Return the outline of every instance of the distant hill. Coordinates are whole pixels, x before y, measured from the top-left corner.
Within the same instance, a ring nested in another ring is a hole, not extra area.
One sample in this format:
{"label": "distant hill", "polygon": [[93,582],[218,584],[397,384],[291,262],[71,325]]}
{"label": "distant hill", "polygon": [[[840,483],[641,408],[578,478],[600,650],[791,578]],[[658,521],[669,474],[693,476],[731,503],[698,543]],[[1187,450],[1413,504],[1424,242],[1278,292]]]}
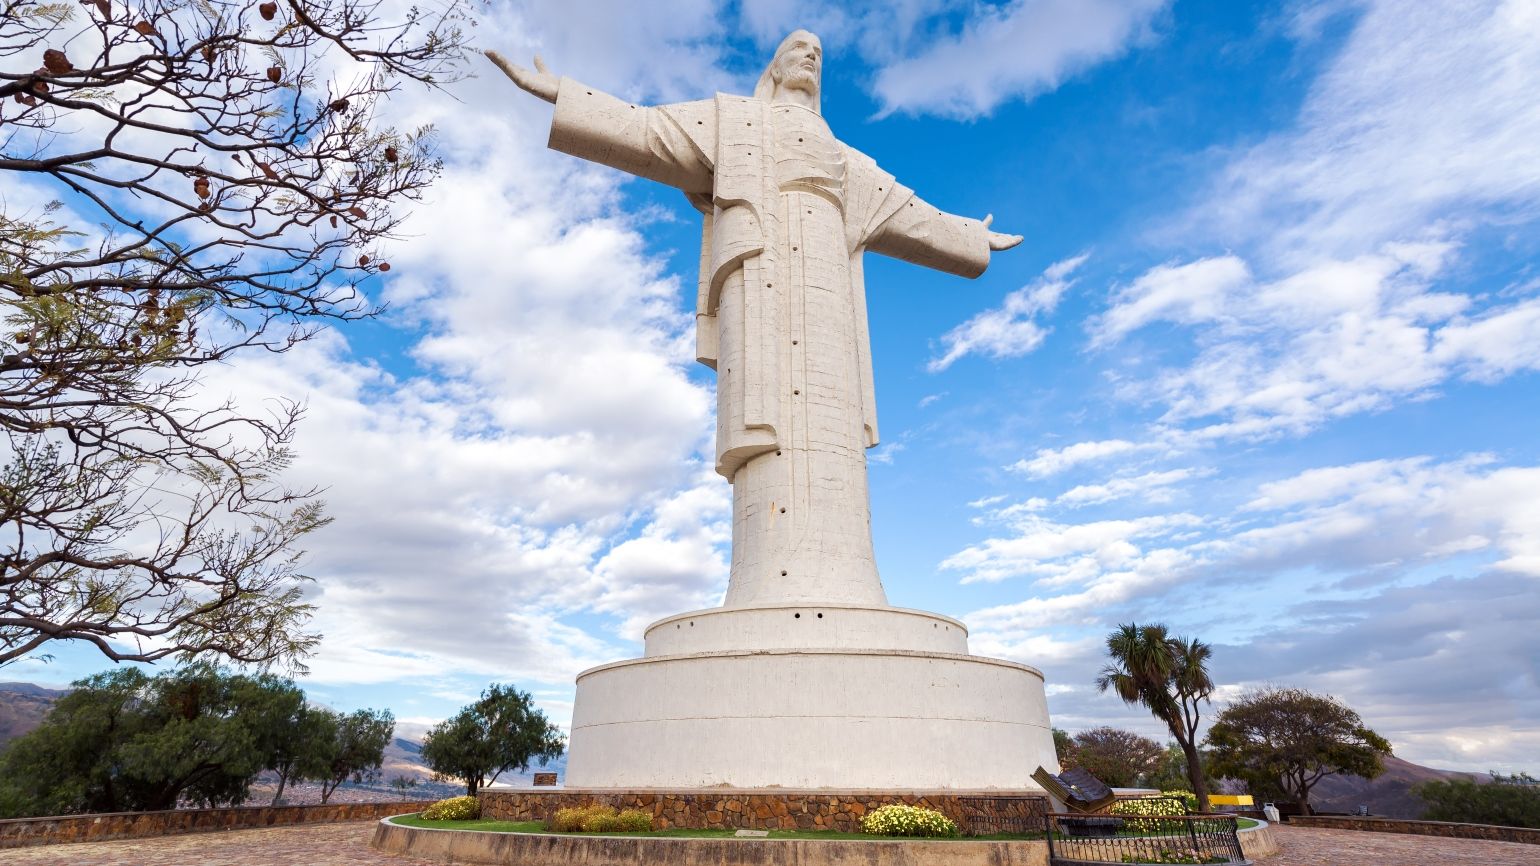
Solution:
{"label": "distant hill", "polygon": [[55,702],[69,692],[65,690],[55,690],[29,683],[11,682],[0,684],[0,746],[9,741],[38,727]]}
{"label": "distant hill", "polygon": [[1368,805],[1371,815],[1413,819],[1421,816],[1425,803],[1412,792],[1414,787],[1425,782],[1461,778],[1484,783],[1490,781],[1490,775],[1441,770],[1414,764],[1392,756],[1384,759],[1385,773],[1372,780],[1357,776],[1329,776],[1322,779],[1312,791],[1311,804],[1315,811],[1355,812],[1361,804]]}

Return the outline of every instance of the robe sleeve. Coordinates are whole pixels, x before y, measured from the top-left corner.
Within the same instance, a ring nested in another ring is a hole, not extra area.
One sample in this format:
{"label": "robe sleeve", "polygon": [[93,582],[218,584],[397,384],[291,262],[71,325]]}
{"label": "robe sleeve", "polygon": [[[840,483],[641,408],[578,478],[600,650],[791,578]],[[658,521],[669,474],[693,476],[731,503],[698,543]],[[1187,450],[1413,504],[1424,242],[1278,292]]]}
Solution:
{"label": "robe sleeve", "polygon": [[911,193],[867,238],[866,247],[870,251],[941,271],[970,278],[977,277],[985,271],[990,261],[989,232],[978,219],[945,213]]}
{"label": "robe sleeve", "polygon": [[560,81],[549,141],[550,148],[672,186],[693,194],[709,194],[712,189],[712,158],[715,152],[716,116],[712,100],[650,108],[629,103],[564,76]]}

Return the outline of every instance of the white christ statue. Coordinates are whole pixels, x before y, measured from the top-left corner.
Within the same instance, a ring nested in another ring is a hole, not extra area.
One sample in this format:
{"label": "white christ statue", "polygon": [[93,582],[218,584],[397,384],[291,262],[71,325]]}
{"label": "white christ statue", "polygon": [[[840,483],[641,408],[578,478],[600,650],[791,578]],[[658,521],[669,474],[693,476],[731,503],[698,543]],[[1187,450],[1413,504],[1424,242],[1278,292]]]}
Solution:
{"label": "white christ statue", "polygon": [[798,29],[781,43],[750,97],[720,94],[711,99],[652,107],[633,105],[548,70],[537,56],[533,71],[487,54],[523,90],[555,104],[549,147],[678,188],[704,216],[696,314],[698,359],[717,372],[716,468],[733,489],[732,564],[724,607],[736,608],[807,602],[869,606],[887,605],[873,555],[865,451],[879,443],[862,263],[868,251],[971,278],[987,268],[991,251],[1014,247],[1022,238],[990,231],[991,216],[982,220],[945,213],[915,195],[866,155],[837,140],[820,113],[822,46],[816,35]]}

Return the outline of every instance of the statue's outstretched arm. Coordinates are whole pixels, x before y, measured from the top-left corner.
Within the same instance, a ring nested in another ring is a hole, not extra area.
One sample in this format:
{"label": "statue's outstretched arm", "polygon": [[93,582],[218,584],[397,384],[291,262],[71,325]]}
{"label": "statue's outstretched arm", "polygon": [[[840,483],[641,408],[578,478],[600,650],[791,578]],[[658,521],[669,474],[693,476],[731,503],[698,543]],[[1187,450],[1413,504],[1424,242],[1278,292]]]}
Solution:
{"label": "statue's outstretched arm", "polygon": [[495,51],[484,51],[485,56],[516,84],[522,89],[548,102],[556,103],[560,78],[549,71],[539,55],[534,56],[534,71],[529,70],[512,63]]}
{"label": "statue's outstretched arm", "polygon": [[1012,248],[1022,241],[1022,236],[991,231],[993,214],[981,220],[943,212],[901,187],[895,191],[902,203],[894,207],[894,198],[886,199],[893,211],[869,236],[866,246],[870,251],[941,271],[975,278],[987,268],[992,253]]}
{"label": "statue's outstretched arm", "polygon": [[688,193],[709,193],[712,187],[712,165],[716,120],[711,101],[656,107],[628,103],[592,87],[552,73],[538,55],[534,59],[534,70],[516,65],[494,51],[484,51],[487,58],[522,89],[555,105],[549,146],[554,149],[682,189]]}

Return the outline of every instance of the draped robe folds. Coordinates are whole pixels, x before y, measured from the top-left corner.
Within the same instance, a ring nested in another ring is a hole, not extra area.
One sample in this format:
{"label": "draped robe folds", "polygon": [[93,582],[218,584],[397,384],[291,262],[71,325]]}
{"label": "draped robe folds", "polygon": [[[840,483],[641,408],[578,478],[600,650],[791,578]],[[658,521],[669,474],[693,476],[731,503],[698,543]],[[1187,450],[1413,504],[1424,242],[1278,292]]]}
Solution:
{"label": "draped robe folds", "polygon": [[680,188],[704,217],[697,303],[697,356],[718,373],[716,468],[734,487],[733,560],[725,607],[802,603],[886,605],[872,550],[864,450],[879,442],[861,257],[868,250],[958,275],[977,277],[989,262],[988,230],[977,220],[944,213],[924,202],[863,154],[839,142],[811,109],[734,95],[658,107],[632,105],[565,77],[560,82],[549,142],[551,148]]}

